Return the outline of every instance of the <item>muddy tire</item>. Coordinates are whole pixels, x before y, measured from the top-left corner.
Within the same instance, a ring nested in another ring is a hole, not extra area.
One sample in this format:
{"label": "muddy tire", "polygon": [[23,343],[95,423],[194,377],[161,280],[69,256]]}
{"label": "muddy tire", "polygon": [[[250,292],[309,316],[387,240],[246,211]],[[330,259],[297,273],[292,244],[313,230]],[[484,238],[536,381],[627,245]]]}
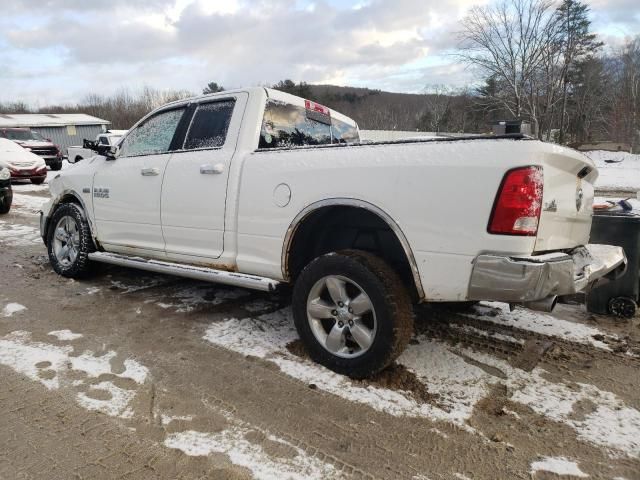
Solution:
{"label": "muddy tire", "polygon": [[336,372],[358,379],[370,377],[390,364],[405,348],[413,333],[413,313],[410,297],[398,274],[381,259],[369,253],[353,250],[347,250],[321,256],[310,263],[300,274],[294,287],[292,304],[295,324],[300,337],[313,360]]}
{"label": "muddy tire", "polygon": [[50,262],[55,272],[66,277],[77,278],[87,274],[91,265],[87,255],[95,250],[88,222],[82,209],[79,205],[72,203],[64,203],[56,209],[50,221],[47,236],[47,246]]}

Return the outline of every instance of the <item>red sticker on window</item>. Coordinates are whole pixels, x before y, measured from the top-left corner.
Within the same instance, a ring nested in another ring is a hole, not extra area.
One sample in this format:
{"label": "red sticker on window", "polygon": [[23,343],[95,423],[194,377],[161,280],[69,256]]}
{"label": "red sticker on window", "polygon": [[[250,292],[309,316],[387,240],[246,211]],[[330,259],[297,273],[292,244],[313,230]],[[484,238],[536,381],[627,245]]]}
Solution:
{"label": "red sticker on window", "polygon": [[330,116],[330,109],[327,107],[317,103],[309,100],[305,100],[305,106],[306,110],[308,110],[319,113],[325,115]]}

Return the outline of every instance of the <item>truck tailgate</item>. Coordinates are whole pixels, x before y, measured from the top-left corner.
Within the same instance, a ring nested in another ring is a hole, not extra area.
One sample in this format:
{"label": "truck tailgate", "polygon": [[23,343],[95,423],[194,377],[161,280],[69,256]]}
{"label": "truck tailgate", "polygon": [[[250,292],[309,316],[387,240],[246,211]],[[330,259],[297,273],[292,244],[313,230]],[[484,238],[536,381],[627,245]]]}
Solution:
{"label": "truck tailgate", "polygon": [[587,157],[576,151],[567,148],[557,147],[545,155],[543,166],[544,172],[543,202],[535,248],[537,252],[568,249],[587,244],[589,240],[594,192],[594,182],[598,175],[594,163]]}

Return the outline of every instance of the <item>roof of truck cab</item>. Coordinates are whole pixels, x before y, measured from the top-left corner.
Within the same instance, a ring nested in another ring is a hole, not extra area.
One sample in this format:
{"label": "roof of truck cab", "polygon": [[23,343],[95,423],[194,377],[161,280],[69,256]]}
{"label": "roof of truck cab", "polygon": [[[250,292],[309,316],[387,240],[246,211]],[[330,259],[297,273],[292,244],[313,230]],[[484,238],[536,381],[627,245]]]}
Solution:
{"label": "roof of truck cab", "polygon": [[[304,100],[309,100],[316,102],[311,98],[307,99],[274,89],[265,87],[250,87],[230,90],[208,94],[204,94],[188,98],[175,101],[162,106],[178,105],[187,104],[191,102],[199,102],[206,99],[214,99],[218,97],[223,97],[239,93],[248,93],[252,96],[266,94],[266,97],[275,100],[293,104],[305,108]],[[339,112],[329,108],[331,112],[331,117],[356,127],[358,125],[354,120]]]}

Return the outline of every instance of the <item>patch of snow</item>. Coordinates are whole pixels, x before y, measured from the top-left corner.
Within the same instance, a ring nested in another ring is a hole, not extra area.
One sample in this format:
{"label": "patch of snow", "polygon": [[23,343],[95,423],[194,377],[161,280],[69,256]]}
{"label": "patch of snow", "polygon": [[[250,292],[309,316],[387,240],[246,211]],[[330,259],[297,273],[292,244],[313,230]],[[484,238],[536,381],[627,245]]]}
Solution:
{"label": "patch of snow", "polygon": [[65,369],[68,363],[72,347],[68,346],[61,347],[39,342],[31,342],[31,333],[24,331],[14,331],[0,339],[0,364],[7,366],[31,379],[39,382],[49,389],[57,389],[60,385],[58,375],[51,378],[43,378],[39,375],[40,369],[36,365],[48,361],[51,365],[46,369],[58,372]]}
{"label": "patch of snow", "polygon": [[[0,364],[5,365],[35,381],[39,382],[49,389],[57,389],[64,385],[80,389],[87,384],[85,380],[69,378],[73,370],[84,372],[89,377],[97,377],[104,374],[130,379],[141,385],[148,375],[148,369],[133,359],[124,360],[125,371],[119,374],[112,372],[110,365],[110,360],[116,357],[115,352],[109,352],[101,356],[96,356],[88,350],[78,357],[72,357],[73,349],[70,345],[59,346],[31,340],[31,333],[24,331],[15,331],[0,338]],[[120,388],[107,380],[96,385],[90,385],[89,389],[106,390],[110,399],[99,400],[82,393],[76,394],[76,401],[85,408],[128,419],[133,414],[129,406],[137,391]],[[59,337],[68,338],[79,335],[67,330],[49,332],[49,334]]]}
{"label": "patch of snow", "polygon": [[12,223],[0,220],[0,243],[3,243],[14,246],[26,246],[36,244],[41,244],[40,230],[27,225]]}
{"label": "patch of snow", "polygon": [[288,445],[296,451],[296,456],[290,459],[270,457],[260,445],[249,442],[245,437],[249,430],[241,427],[234,427],[217,433],[206,433],[189,430],[168,435],[164,442],[167,447],[180,450],[191,456],[205,456],[211,453],[222,453],[228,455],[232,463],[249,469],[256,479],[275,480],[283,479],[296,480],[305,480],[333,478],[338,478],[342,477],[331,464],[324,463],[314,457],[309,456],[301,449],[281,440],[271,440]]}
{"label": "patch of snow", "polygon": [[20,193],[41,192],[45,192],[49,190],[49,186],[45,183],[40,185],[36,185],[31,183],[13,183],[12,187],[14,194]]}
{"label": "patch of snow", "polygon": [[532,475],[540,471],[552,473],[559,475],[570,475],[575,477],[584,478],[588,477],[578,466],[575,462],[569,460],[565,457],[544,457],[542,460],[536,461],[531,464],[531,470],[530,472]]}
{"label": "patch of snow", "polygon": [[10,317],[14,314],[23,311],[27,309],[26,307],[18,303],[12,302],[11,302],[6,305],[5,306],[2,311],[2,316],[6,317]]}
{"label": "patch of snow", "polygon": [[194,417],[191,415],[171,415],[161,414],[161,424],[163,425],[167,425],[173,421],[192,421]]}
{"label": "patch of snow", "polygon": [[25,213],[31,215],[37,214],[42,208],[45,203],[49,201],[48,197],[35,196],[31,195],[27,195],[15,193],[13,197],[13,201],[11,209],[16,211],[19,213]]}
{"label": "patch of snow", "polygon": [[76,399],[80,406],[88,410],[101,412],[113,417],[130,418],[133,416],[133,412],[128,406],[135,396],[136,392],[131,390],[127,390],[119,387],[109,381],[106,381],[90,386],[90,390],[101,390],[109,393],[110,398],[102,400],[90,397],[86,394],[81,392],[76,395]]}
{"label": "patch of snow", "polygon": [[110,351],[100,356],[95,356],[91,351],[85,351],[82,355],[75,357],[70,357],[70,361],[73,369],[85,372],[90,377],[96,378],[104,374],[111,374],[123,378],[133,379],[138,384],[143,384],[148,374],[148,369],[135,360],[131,359],[124,360],[125,372],[118,374],[113,372],[111,366],[111,362],[117,355],[115,351]]}
{"label": "patch of snow", "polygon": [[463,315],[477,320],[539,333],[551,337],[557,337],[568,341],[590,345],[603,350],[611,350],[608,344],[602,341],[593,339],[596,335],[610,338],[615,341],[618,337],[606,333],[596,328],[575,322],[560,319],[551,315],[518,307],[511,313],[507,304],[495,302],[484,302],[474,307],[476,313],[464,313]]}
{"label": "patch of snow", "polygon": [[471,478],[463,474],[459,473],[454,473],[454,477],[460,480],[472,480]]}
{"label": "patch of snow", "polygon": [[88,295],[93,295],[101,291],[101,288],[97,287],[88,287],[87,289],[86,287],[85,293]]}
{"label": "patch of snow", "polygon": [[[242,289],[218,289],[208,286],[205,287],[199,286],[174,289],[168,296],[162,295],[162,301],[157,301],[156,305],[164,309],[175,308],[176,313],[187,313],[192,311],[201,306],[216,306],[228,301],[248,296],[249,292]],[[213,294],[213,298],[209,299],[205,297]]]}
{"label": "patch of snow", "polygon": [[112,280],[111,282],[112,286],[120,290],[124,290],[120,294],[127,294],[154,287],[159,286],[166,282],[166,279],[159,277],[153,277],[143,276],[135,279],[137,284],[133,284],[125,283],[120,281]]}
{"label": "patch of snow", "polygon": [[72,341],[83,337],[83,335],[78,333],[73,333],[71,330],[66,329],[62,330],[52,331],[47,334],[55,337],[61,341]]}

